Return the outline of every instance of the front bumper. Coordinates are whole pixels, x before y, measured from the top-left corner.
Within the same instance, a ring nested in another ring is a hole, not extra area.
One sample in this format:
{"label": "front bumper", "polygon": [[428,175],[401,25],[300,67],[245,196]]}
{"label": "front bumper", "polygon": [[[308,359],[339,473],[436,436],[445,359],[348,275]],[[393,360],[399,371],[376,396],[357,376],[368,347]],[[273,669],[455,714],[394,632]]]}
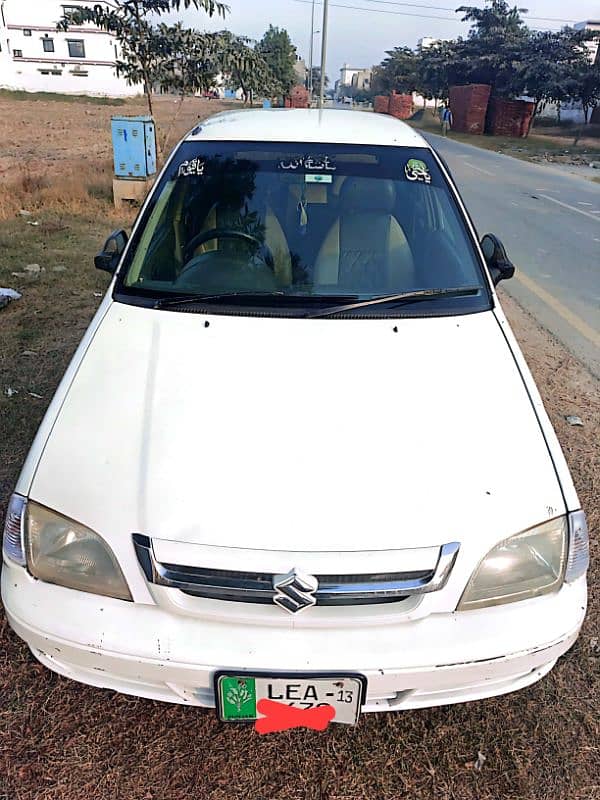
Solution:
{"label": "front bumper", "polygon": [[302,626],[284,629],[245,622],[241,624],[173,614],[158,606],[129,603],[78,592],[33,580],[22,567],[5,564],[2,573],[2,594],[10,625],[43,664],[62,675],[87,684],[153,699],[206,707],[214,707],[213,676],[216,670],[292,672],[304,671],[359,672],[368,678],[367,701],[362,711],[419,708],[480,699],[520,689],[542,678],[575,641],[585,615],[587,592],[584,578],[562,588],[560,592],[534,600],[466,612],[439,614],[385,625],[360,625],[340,628]]}

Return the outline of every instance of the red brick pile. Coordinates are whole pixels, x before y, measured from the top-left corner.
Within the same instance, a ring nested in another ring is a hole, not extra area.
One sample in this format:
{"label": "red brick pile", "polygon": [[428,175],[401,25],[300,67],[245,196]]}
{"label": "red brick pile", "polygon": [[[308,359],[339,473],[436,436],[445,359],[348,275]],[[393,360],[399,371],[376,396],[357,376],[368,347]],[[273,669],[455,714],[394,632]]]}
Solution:
{"label": "red brick pile", "polygon": [[374,109],[375,113],[379,113],[388,114],[389,112],[390,100],[390,96],[376,96],[374,99]]}
{"label": "red brick pile", "polygon": [[413,113],[413,100],[412,95],[404,94],[399,94],[393,93],[389,99],[389,114],[398,119],[404,120],[410,118]]}
{"label": "red brick pile", "polygon": [[455,86],[450,88],[450,106],[453,116],[453,129],[458,132],[473,134],[483,134],[485,129],[486,116],[491,90],[490,85],[476,84],[465,86]]}
{"label": "red brick pile", "polygon": [[293,87],[290,93],[290,106],[285,106],[295,108],[309,108],[309,92],[304,86],[298,85]]}
{"label": "red brick pile", "polygon": [[490,101],[487,127],[486,132],[493,135],[520,138],[525,138],[528,134],[530,122],[535,110],[535,103],[518,100],[507,100],[493,97]]}

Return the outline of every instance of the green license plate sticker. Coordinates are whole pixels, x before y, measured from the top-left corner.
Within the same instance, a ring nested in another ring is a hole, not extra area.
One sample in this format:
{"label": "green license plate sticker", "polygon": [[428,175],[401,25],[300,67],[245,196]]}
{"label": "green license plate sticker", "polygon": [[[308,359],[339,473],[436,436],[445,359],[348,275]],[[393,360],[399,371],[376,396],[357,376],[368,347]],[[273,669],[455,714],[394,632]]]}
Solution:
{"label": "green license plate sticker", "polygon": [[223,720],[233,720],[256,719],[257,714],[256,707],[256,687],[254,678],[230,677],[221,677],[219,681],[219,694]]}

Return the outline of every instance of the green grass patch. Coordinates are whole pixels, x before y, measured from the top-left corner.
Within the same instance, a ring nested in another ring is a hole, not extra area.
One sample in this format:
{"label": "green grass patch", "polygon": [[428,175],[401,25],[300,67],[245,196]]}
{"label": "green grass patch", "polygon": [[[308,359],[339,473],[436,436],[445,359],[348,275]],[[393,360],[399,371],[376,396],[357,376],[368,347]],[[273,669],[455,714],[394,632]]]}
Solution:
{"label": "green grass patch", "polygon": [[124,106],[129,102],[128,99],[83,95],[74,95],[58,93],[44,92],[29,92],[17,90],[0,89],[0,99],[31,101],[48,101],[76,103],[104,106]]}

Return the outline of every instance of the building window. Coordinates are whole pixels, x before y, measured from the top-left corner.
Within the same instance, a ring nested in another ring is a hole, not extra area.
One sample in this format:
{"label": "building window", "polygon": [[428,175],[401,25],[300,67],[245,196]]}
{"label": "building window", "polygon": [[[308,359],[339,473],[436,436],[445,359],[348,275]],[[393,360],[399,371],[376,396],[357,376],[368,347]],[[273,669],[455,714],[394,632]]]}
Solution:
{"label": "building window", "polygon": [[17,58],[22,58],[23,56],[22,50],[18,49],[14,49],[13,52],[14,57]]}
{"label": "building window", "polygon": [[32,32],[31,29],[23,29],[23,35],[26,37],[30,37],[32,36]]}
{"label": "building window", "polygon": [[47,37],[42,39],[43,47],[44,52],[51,53],[55,52],[54,41],[52,38]]}
{"label": "building window", "polygon": [[69,51],[69,56],[73,58],[85,58],[85,48],[83,40],[67,40],[68,47]]}
{"label": "building window", "polygon": [[62,7],[65,14],[74,13],[80,10],[81,10],[81,6],[75,5],[64,5],[63,3]]}

